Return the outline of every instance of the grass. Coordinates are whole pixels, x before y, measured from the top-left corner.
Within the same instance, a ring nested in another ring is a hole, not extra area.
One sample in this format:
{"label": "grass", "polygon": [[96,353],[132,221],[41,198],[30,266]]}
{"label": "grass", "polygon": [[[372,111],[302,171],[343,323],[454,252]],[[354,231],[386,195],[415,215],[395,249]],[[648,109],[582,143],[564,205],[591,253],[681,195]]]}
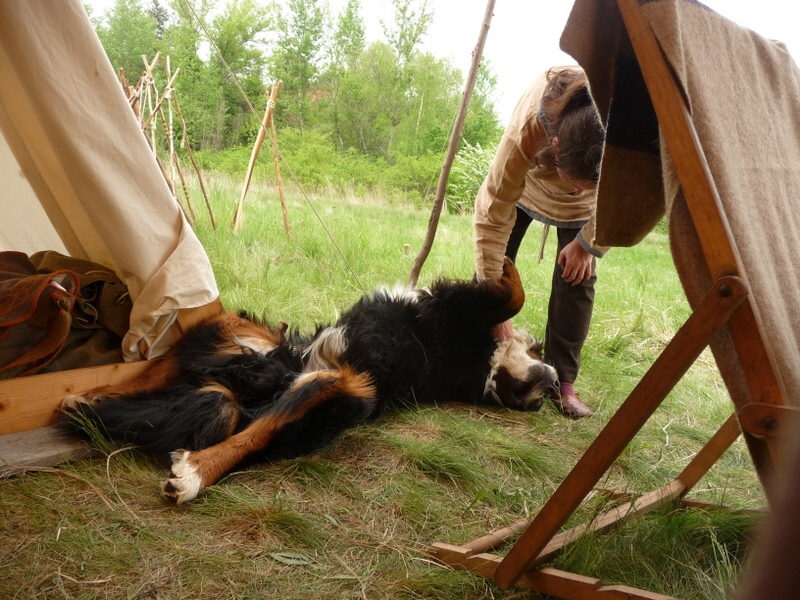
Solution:
{"label": "grass", "polygon": [[[602,428],[689,313],[663,234],[657,230],[634,248],[614,250],[600,261],[596,309],[577,386],[596,414],[579,422],[565,419],[547,405],[538,413],[517,413],[492,407],[446,406],[402,410],[347,433],[334,444],[308,457],[254,467],[232,474],[187,507],[166,505],[157,490],[165,471],[135,449],[105,447],[103,458],[78,461],[0,481],[0,598],[121,598],[440,599],[507,599],[538,596],[497,589],[489,580],[437,566],[426,553],[433,542],[462,543],[536,513]],[[292,235],[286,236],[277,195],[271,189],[254,187],[248,197],[244,227],[235,234],[228,229],[239,185],[213,177],[209,182],[218,229],[215,233],[198,202],[196,230],[212,260],[224,304],[307,329],[332,320],[368,289],[405,282],[429,220],[428,212],[377,200],[312,198],[313,208],[298,194],[286,198]],[[552,562],[556,567],[689,599],[723,599],[738,579],[757,517],[747,512],[680,510],[670,505],[602,535],[584,537]],[[599,484],[635,494],[669,482],[733,410],[709,353],[704,353]],[[736,442],[694,490],[691,496],[740,508],[762,507],[765,501],[743,442]],[[434,247],[421,273],[421,285],[439,276],[472,276],[472,237],[470,216],[443,215]],[[554,247],[549,240],[546,263],[537,266],[533,257],[539,240],[534,228],[522,248],[520,263],[528,298],[515,326],[542,335]],[[579,511],[576,520],[609,508],[598,498]]]}

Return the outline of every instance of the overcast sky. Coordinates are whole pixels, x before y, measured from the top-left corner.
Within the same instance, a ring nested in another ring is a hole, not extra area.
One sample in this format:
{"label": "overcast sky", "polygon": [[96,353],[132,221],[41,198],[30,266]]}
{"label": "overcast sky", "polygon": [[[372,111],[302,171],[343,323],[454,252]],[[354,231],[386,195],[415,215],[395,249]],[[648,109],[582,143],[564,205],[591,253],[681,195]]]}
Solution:
{"label": "overcast sky", "polygon": [[[483,54],[497,77],[497,109],[502,123],[507,121],[518,98],[536,75],[553,65],[573,63],[572,59],[560,51],[558,41],[573,4],[573,0],[495,0],[495,8]],[[428,0],[434,12],[434,20],[425,39],[426,50],[439,57],[448,58],[466,75],[470,65],[472,52],[477,42],[487,5],[486,0]],[[796,61],[800,63],[800,28],[795,17],[789,16],[787,8],[794,0],[705,0],[705,4],[726,17],[767,37],[783,41]],[[380,20],[393,17],[391,0],[360,0],[369,41],[383,38]],[[115,0],[83,0],[94,7],[94,15],[102,14]],[[328,0],[333,13],[338,13],[347,0]]]}
{"label": "overcast sky", "polygon": [[[497,106],[500,119],[506,123],[518,98],[527,87],[534,76],[553,65],[574,63],[572,58],[560,51],[558,42],[573,4],[573,0],[495,0],[494,13],[484,51],[498,80],[497,91]],[[487,4],[485,0],[429,0],[435,11],[435,20],[426,41],[427,48],[435,55],[450,58],[466,75],[479,34]],[[796,17],[790,17],[787,10],[790,0],[708,0],[703,3],[726,17],[767,37],[784,41],[796,62],[800,63],[800,24]],[[361,0],[365,13],[379,10],[382,5],[384,15],[391,5],[389,0]],[[369,17],[378,21],[381,17]]]}

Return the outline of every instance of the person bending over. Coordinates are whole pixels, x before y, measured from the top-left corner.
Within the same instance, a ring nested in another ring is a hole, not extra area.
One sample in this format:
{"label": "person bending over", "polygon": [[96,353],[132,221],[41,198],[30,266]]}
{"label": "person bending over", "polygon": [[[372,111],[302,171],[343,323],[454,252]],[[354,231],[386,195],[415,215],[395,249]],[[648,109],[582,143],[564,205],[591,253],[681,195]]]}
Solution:
{"label": "person bending over", "polygon": [[[591,414],[574,389],[581,362],[581,352],[588,332],[593,310],[596,276],[596,258],[602,257],[607,249],[594,244],[596,189],[605,138],[605,132],[591,98],[585,74],[579,67],[553,67],[537,79],[521,98],[502,137],[486,177],[476,197],[474,220],[476,275],[481,278],[500,277],[504,255],[515,260],[526,231],[533,220],[544,223],[539,255],[541,261],[549,228],[555,227],[558,243],[549,299],[544,344],[545,359],[556,368],[561,382],[561,395],[551,400],[564,415],[577,418]],[[508,320],[494,330],[499,339],[513,336],[513,325]]]}

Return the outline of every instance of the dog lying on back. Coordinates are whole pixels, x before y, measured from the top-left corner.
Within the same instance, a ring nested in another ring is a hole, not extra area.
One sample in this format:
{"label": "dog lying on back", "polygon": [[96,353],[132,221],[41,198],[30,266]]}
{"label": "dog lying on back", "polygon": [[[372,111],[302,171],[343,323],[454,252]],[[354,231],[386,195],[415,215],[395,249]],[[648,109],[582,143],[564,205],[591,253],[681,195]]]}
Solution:
{"label": "dog lying on back", "polygon": [[492,328],[518,313],[525,299],[518,271],[507,258],[501,279],[464,281],[440,280],[429,289],[375,292],[362,298],[335,323],[306,336],[232,313],[210,318],[189,331],[162,360],[155,361],[141,376],[118,387],[69,396],[62,403],[64,426],[79,436],[92,429],[111,439],[134,444],[159,457],[171,459],[170,475],[161,488],[165,497],[179,504],[191,500],[236,467],[246,463],[296,457],[322,448],[343,431],[377,416],[390,407],[417,403],[488,402],[519,410],[538,410],[544,395],[557,393],[559,384],[555,370],[541,361],[540,346],[523,333],[510,340],[495,341]]}

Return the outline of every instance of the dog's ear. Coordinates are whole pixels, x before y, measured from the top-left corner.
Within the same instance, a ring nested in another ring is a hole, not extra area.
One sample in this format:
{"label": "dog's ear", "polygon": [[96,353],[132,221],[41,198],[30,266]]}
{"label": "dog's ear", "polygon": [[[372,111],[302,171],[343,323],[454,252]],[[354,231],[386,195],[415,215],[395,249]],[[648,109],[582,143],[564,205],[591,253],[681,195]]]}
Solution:
{"label": "dog's ear", "polygon": [[528,355],[537,360],[543,361],[543,342],[537,339],[532,339],[528,346],[527,351]]}
{"label": "dog's ear", "polygon": [[540,361],[543,361],[543,342],[540,340],[533,337],[524,330],[519,329],[514,332],[515,337],[526,347],[526,352],[530,357]]}

